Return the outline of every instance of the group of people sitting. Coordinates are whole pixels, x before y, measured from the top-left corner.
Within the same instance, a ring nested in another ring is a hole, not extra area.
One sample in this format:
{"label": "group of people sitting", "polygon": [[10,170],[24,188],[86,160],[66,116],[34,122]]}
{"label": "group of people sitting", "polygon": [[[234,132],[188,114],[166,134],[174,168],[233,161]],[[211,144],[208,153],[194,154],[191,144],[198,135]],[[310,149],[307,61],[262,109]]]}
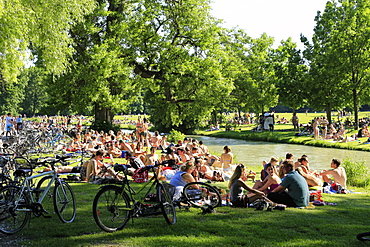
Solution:
{"label": "group of people sitting", "polygon": [[[84,134],[78,132],[74,133],[74,137],[66,147],[66,151],[73,151],[82,150],[93,153],[92,159],[95,162],[90,162],[92,168],[88,168],[89,166],[87,162],[82,166],[87,168],[85,180],[89,180],[91,176],[112,175],[111,169],[102,169],[106,172],[98,171],[102,167],[107,167],[109,164],[103,164],[99,158],[103,152],[103,157],[108,159],[110,164],[115,164],[114,158],[126,158],[127,162],[133,157],[136,163],[140,163],[137,167],[161,164],[165,164],[160,175],[161,179],[170,180],[180,166],[189,161],[193,162],[196,168],[194,172],[195,181],[202,179],[216,181],[224,181],[232,176],[233,156],[231,149],[227,146],[224,147],[224,152],[220,157],[210,154],[206,145],[201,141],[195,139],[187,138],[180,140],[175,144],[167,143],[164,137],[155,132],[146,144],[145,138],[138,139],[136,131],[129,134],[119,131],[115,134],[112,130],[107,133],[90,130],[86,130]],[[61,167],[59,172],[71,172],[71,167]],[[248,177],[254,180],[256,174],[251,171]],[[162,155],[157,152],[158,148],[162,150]]]}
{"label": "group of people sitting", "polygon": [[[143,140],[138,142],[133,146],[135,135],[123,135],[119,132],[115,136],[113,132],[106,134],[102,133],[98,136],[96,132],[87,132],[83,137],[88,139],[84,147],[95,152],[92,158],[84,164],[86,171],[86,180],[99,176],[110,176],[120,178],[109,165],[102,162],[103,158],[109,156],[110,158],[119,157],[125,158],[131,166],[133,171],[148,165],[159,165],[158,179],[167,180],[176,187],[178,194],[187,183],[204,180],[227,181],[230,192],[226,195],[234,207],[246,207],[258,199],[263,199],[277,207],[306,207],[309,202],[309,187],[322,187],[324,183],[329,184],[340,184],[343,190],[346,186],[346,174],[344,168],[340,167],[339,159],[333,159],[330,170],[318,172],[311,171],[307,156],[300,157],[297,161],[293,161],[293,155],[288,153],[285,160],[279,163],[278,159],[273,157],[269,163],[265,162],[261,176],[261,180],[255,181],[256,173],[248,169],[242,164],[234,165],[234,158],[229,146],[224,146],[224,152],[220,157],[210,154],[206,145],[201,141],[189,138],[179,141],[175,144],[164,143],[166,147],[162,154],[158,154],[156,145],[151,145],[144,150]],[[248,186],[245,181],[249,178],[256,182],[252,187]],[[77,141],[82,138],[76,135]],[[248,193],[244,194],[245,189]]]}
{"label": "group of people sitting", "polygon": [[[309,187],[315,187],[321,190],[323,186],[329,186],[341,189],[337,193],[345,193],[346,183],[347,179],[345,169],[339,165],[342,163],[337,159],[332,159],[330,170],[324,170],[319,173],[310,170],[307,156],[304,155],[294,162],[292,153],[287,153],[286,159],[278,164],[278,159],[273,157],[269,163],[265,162],[264,167],[261,173],[261,180],[255,182],[253,187],[248,186],[245,182],[246,176],[244,165],[239,164],[229,182],[230,194],[230,199],[234,206],[239,207],[244,207],[256,200],[263,198],[267,201],[272,203],[285,205],[289,207],[306,207],[309,203]],[[243,192],[245,188],[248,192],[245,196]]]}

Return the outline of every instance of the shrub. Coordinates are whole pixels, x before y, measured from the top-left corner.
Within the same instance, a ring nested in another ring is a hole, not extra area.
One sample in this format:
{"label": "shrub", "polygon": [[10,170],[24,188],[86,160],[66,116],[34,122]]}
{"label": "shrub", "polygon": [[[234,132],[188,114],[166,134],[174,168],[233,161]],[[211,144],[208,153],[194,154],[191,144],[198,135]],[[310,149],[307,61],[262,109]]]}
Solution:
{"label": "shrub", "polygon": [[178,140],[185,140],[183,139],[187,136],[179,131],[173,130],[173,128],[170,132],[170,133],[167,138],[168,142],[177,143]]}
{"label": "shrub", "polygon": [[136,126],[132,124],[128,124],[126,127],[125,125],[126,129],[132,130],[136,130]]}
{"label": "shrub", "polygon": [[346,159],[343,164],[344,167],[346,171],[347,177],[347,184],[352,186],[363,187],[367,187],[368,184],[370,180],[368,168],[365,166],[365,162],[364,161],[356,162],[352,162],[348,159]]}
{"label": "shrub", "polygon": [[108,132],[109,130],[113,130],[115,133],[120,130],[120,126],[119,125],[115,125],[110,122],[104,121],[93,121],[90,127],[91,129],[99,131],[103,130],[104,132]]}

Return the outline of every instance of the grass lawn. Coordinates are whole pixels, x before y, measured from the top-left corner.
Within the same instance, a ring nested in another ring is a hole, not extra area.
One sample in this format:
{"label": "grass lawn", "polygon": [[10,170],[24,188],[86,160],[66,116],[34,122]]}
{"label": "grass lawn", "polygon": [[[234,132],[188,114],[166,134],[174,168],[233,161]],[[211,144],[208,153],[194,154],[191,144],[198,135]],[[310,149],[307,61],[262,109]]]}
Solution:
{"label": "grass lawn", "polygon": [[[324,194],[324,200],[337,203],[337,206],[323,206],[312,209],[303,209],[289,208],[284,211],[256,211],[252,208],[244,209],[231,208],[226,206],[218,208],[216,213],[204,215],[200,215],[200,210],[193,208],[189,211],[177,210],[178,222],[169,227],[162,216],[147,218],[135,218],[134,222],[130,221],[124,230],[113,233],[107,233],[103,231],[96,225],[91,212],[93,198],[98,190],[100,185],[81,183],[71,183],[77,200],[77,216],[75,222],[68,224],[61,223],[55,214],[52,218],[33,218],[30,223],[20,232],[12,236],[0,235],[3,244],[11,239],[17,238],[21,240],[17,245],[28,246],[192,246],[328,246],[366,246],[355,238],[358,233],[369,231],[368,222],[370,214],[370,205],[369,194],[362,192],[365,194]],[[226,188],[226,182],[216,184],[220,187]]]}
{"label": "grass lawn", "polygon": [[[77,214],[75,222],[68,224],[61,223],[55,214],[50,218],[32,218],[29,224],[20,232],[12,236],[0,235],[0,246],[131,246],[275,246],[369,246],[357,240],[356,235],[360,233],[370,231],[369,223],[370,213],[370,193],[362,188],[348,188],[359,193],[339,194],[322,194],[325,201],[337,203],[337,206],[323,206],[312,209],[303,209],[289,208],[284,211],[256,211],[252,208],[245,209],[231,208],[226,206],[217,208],[214,214],[200,215],[200,210],[193,208],[189,211],[177,210],[177,223],[171,226],[167,224],[162,216],[147,218],[136,218],[132,221],[121,231],[113,233],[106,233],[97,226],[92,216],[92,202],[100,186],[86,183],[70,183],[74,191],[77,201]],[[311,145],[333,145],[340,148],[362,148],[362,150],[370,150],[370,145],[362,144],[362,139],[357,143],[330,143],[324,140],[314,141],[312,137],[308,136],[295,137],[290,124],[286,125],[276,125],[276,131],[256,133],[249,130],[254,126],[241,126],[235,131],[214,131],[210,132],[202,131],[201,134],[224,137],[292,143]],[[303,113],[298,115],[302,124],[312,119],[315,113],[309,113],[306,121]],[[225,189],[228,183],[219,181],[216,185]],[[286,118],[290,120],[292,113],[286,113]],[[317,113],[318,117],[324,114]],[[368,112],[362,115],[367,116]],[[253,184],[249,181],[249,185]]]}

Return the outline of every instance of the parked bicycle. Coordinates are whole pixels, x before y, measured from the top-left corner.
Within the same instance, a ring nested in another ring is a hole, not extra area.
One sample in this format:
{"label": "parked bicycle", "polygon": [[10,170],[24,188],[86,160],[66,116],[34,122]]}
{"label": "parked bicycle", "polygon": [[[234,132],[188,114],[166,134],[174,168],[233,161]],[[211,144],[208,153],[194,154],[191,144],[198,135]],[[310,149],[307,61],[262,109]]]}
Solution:
{"label": "parked bicycle", "polygon": [[[69,223],[74,221],[76,214],[76,201],[72,189],[66,182],[59,178],[55,170],[55,164],[69,158],[70,157],[58,157],[54,159],[47,159],[41,162],[38,162],[34,165],[50,166],[52,170],[24,178],[23,182],[19,186],[15,185],[10,185],[0,189],[0,232],[7,234],[13,234],[23,229],[32,214],[37,217],[44,216],[42,217],[49,218],[48,214],[56,213],[60,220],[64,223]],[[49,209],[44,208],[43,203],[51,200],[53,201],[53,209]],[[39,181],[35,188],[33,182],[34,179],[42,177]],[[50,190],[54,186],[53,191]]]}
{"label": "parked bicycle", "polygon": [[[163,214],[164,217],[167,223],[171,225],[176,223],[176,212],[172,200],[174,189],[169,184],[159,180],[157,174],[156,167],[152,166],[148,166],[142,169],[143,173],[144,171],[153,172],[153,176],[148,182],[143,184],[140,189],[136,191],[131,185],[127,175],[128,175],[128,168],[123,165],[116,165],[114,168],[116,172],[122,172],[126,178],[122,181],[113,180],[113,184],[103,186],[98,192],[93,201],[93,216],[98,226],[103,230],[107,232],[112,232],[123,229],[126,225],[130,218],[144,216]],[[154,200],[149,202],[148,199],[153,192],[157,195]]]}
{"label": "parked bicycle", "polygon": [[181,207],[189,208],[191,206],[198,208],[201,208],[205,212],[210,211],[221,205],[222,200],[219,192],[217,188],[207,183],[199,182],[192,182],[185,185],[181,195],[174,202],[176,206]]}
{"label": "parked bicycle", "polygon": [[32,174],[32,163],[31,165],[32,159],[31,161],[26,158],[22,157],[15,157],[14,158],[15,154],[7,154],[2,153],[1,155],[0,153],[0,188],[3,187],[10,185],[16,185],[21,184],[24,179],[24,177],[33,175]]}

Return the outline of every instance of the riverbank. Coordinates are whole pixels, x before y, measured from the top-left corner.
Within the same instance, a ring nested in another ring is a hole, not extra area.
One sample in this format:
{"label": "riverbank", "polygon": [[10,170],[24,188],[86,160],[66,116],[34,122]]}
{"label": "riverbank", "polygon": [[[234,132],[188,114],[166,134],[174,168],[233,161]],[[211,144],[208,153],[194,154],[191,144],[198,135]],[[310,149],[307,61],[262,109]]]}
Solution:
{"label": "riverbank", "polygon": [[[271,132],[267,131],[259,132],[254,132],[251,130],[257,126],[256,124],[231,125],[227,123],[228,127],[232,127],[233,130],[229,131],[225,131],[226,127],[225,124],[221,124],[221,130],[211,131],[201,130],[197,130],[195,134],[200,135],[224,138],[228,138],[255,141],[263,141],[281,143],[305,145],[320,147],[344,149],[364,151],[370,151],[370,143],[367,143],[368,137],[357,138],[359,140],[349,141],[351,138],[346,141],[341,141],[337,142],[332,139],[327,139],[325,140],[321,139],[315,140],[312,135],[307,135],[295,136],[299,132],[294,132],[291,122],[289,122],[292,117],[292,113],[276,113],[276,117],[287,119],[288,123],[286,124],[275,124],[275,131]],[[326,113],[317,113],[314,112],[310,113],[299,113],[297,114],[300,124],[305,125],[311,122],[316,117],[325,117]],[[333,112],[332,116],[332,120],[338,122],[344,122],[348,119],[353,121],[353,116],[347,116],[339,118],[337,114]],[[347,127],[345,136],[350,137],[359,131]],[[370,112],[359,112],[359,119],[370,119]],[[121,128],[130,129],[135,130],[135,125],[125,123],[127,124],[121,124]],[[130,120],[134,122],[137,118],[137,116],[130,116],[126,121]],[[228,123],[233,119],[232,115],[226,117],[225,121]],[[115,119],[120,120],[124,120],[123,116],[116,116]]]}
{"label": "riverbank", "polygon": [[[370,151],[370,143],[367,142],[368,138],[367,137],[359,138],[353,141],[333,141],[333,139],[327,139],[325,140],[321,139],[315,140],[312,135],[305,135],[297,136],[293,129],[292,125],[284,124],[275,124],[275,131],[271,132],[270,131],[256,132],[251,130],[256,125],[244,125],[238,126],[235,130],[229,131],[222,130],[208,131],[197,131],[197,135],[212,136],[210,137],[228,138],[244,140],[255,141],[261,141],[292,144],[307,145],[319,147],[332,148],[346,149],[364,151]],[[351,131],[347,136],[352,135]]]}

